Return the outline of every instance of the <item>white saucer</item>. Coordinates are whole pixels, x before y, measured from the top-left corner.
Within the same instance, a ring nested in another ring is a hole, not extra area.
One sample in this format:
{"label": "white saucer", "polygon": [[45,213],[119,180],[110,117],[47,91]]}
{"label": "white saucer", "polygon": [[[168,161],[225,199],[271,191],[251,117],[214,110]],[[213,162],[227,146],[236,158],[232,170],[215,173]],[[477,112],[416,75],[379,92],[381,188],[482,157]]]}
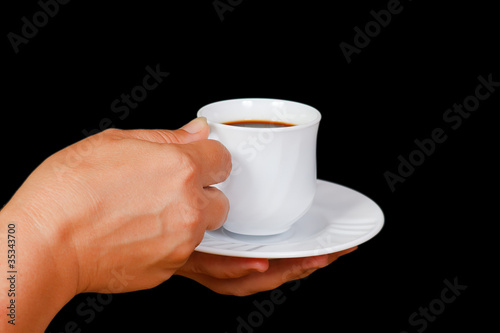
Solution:
{"label": "white saucer", "polygon": [[222,228],[206,232],[204,238],[196,250],[200,252],[229,256],[259,258],[288,258],[313,256],[337,252],[363,243],[375,236],[382,228],[384,221],[384,216],[380,207],[367,197],[358,192],[343,186],[318,179],[315,198],[310,210],[287,231],[281,234],[269,236],[248,236],[232,233]]}

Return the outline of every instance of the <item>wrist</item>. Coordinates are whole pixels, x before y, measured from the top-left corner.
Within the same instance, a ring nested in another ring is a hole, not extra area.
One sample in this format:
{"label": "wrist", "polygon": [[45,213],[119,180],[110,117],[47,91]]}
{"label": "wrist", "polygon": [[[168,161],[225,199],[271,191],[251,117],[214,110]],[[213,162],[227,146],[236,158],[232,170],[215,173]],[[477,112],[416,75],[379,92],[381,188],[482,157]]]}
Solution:
{"label": "wrist", "polygon": [[[76,267],[72,264],[69,258],[71,251],[65,247],[58,230],[45,221],[37,219],[36,215],[30,213],[14,204],[9,203],[0,212],[0,268],[0,302],[1,315],[0,331],[6,332],[10,330],[23,331],[43,331],[57,313],[76,293],[78,280]],[[15,305],[15,309],[7,309],[7,303]],[[9,252],[13,261],[7,262]],[[6,315],[14,312],[10,317]],[[11,318],[14,322],[8,323]],[[41,215],[37,217],[42,219]]]}

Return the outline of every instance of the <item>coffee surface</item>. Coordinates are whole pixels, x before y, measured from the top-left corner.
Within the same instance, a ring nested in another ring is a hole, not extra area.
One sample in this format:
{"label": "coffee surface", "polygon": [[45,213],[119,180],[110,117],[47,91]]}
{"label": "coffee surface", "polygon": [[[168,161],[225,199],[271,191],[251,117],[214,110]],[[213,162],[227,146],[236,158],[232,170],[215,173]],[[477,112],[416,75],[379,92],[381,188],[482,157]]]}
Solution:
{"label": "coffee surface", "polygon": [[260,120],[243,120],[239,121],[224,122],[223,124],[242,127],[259,128],[276,128],[285,127],[296,126],[293,124],[287,123],[274,121]]}

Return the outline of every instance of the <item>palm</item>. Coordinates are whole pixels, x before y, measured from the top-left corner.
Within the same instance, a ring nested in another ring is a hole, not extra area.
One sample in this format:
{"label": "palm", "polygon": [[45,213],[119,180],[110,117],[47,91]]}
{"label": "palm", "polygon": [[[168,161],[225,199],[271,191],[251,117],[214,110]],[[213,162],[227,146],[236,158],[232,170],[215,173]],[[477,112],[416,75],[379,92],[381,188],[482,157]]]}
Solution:
{"label": "palm", "polygon": [[306,277],[318,269],[327,266],[341,256],[354,251],[357,247],[334,253],[312,257],[280,259],[246,258],[222,256],[198,252],[193,252],[187,262],[175,273],[196,281],[217,293],[231,295],[244,296],[267,290],[272,290],[289,281]]}

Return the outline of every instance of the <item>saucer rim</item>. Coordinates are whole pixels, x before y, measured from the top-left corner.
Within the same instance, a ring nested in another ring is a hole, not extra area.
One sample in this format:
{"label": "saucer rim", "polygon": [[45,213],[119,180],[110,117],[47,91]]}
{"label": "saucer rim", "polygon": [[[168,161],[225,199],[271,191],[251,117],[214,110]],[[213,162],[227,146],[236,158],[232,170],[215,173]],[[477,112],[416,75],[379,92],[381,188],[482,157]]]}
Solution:
{"label": "saucer rim", "polygon": [[[222,249],[211,246],[203,245],[203,241],[194,249],[196,251],[204,253],[235,257],[250,258],[265,258],[270,259],[293,258],[298,258],[315,256],[333,253],[348,249],[366,242],[379,233],[383,227],[385,222],[385,217],[383,211],[377,203],[365,195],[351,188],[329,181],[318,179],[316,183],[324,183],[327,185],[341,187],[345,190],[352,191],[362,196],[364,200],[369,200],[377,209],[380,216],[377,216],[373,227],[370,231],[360,237],[345,243],[335,245],[323,248],[302,250],[263,252],[255,252],[247,250]],[[310,209],[314,207],[314,199]],[[255,245],[261,245],[263,244],[255,243]]]}

